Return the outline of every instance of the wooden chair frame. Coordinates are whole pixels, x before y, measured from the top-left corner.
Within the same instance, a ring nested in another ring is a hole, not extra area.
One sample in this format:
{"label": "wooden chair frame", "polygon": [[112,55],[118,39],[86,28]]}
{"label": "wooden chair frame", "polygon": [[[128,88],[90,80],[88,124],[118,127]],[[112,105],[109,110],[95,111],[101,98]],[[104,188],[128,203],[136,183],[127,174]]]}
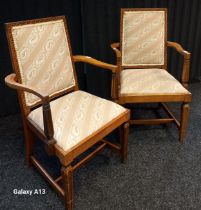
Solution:
{"label": "wooden chair frame", "polygon": [[[128,121],[130,117],[130,111],[127,110],[119,116],[97,131],[81,141],[78,145],[74,146],[70,151],[66,152],[57,145],[54,136],[54,131],[51,112],[50,103],[51,100],[63,95],[79,89],[78,86],[77,79],[74,87],[51,97],[44,92],[39,91],[33,87],[27,86],[21,83],[21,79],[19,71],[19,65],[11,32],[13,26],[18,26],[26,24],[31,24],[56,20],[62,20],[66,23],[66,20],[64,16],[57,16],[59,17],[54,17],[24,21],[6,24],[6,30],[9,46],[10,54],[12,59],[12,63],[15,73],[9,75],[5,78],[5,82],[9,87],[17,90],[20,104],[23,122],[26,148],[26,161],[29,167],[30,166],[34,165],[43,176],[58,193],[60,195],[64,198],[66,207],[69,210],[73,210],[73,172],[107,147],[117,152],[121,157],[122,163],[127,159],[128,133],[129,125]],[[61,171],[61,176],[54,178],[50,176],[33,154],[34,140],[33,135],[36,135],[44,143],[46,150],[49,155],[55,155],[59,159],[62,166]],[[108,64],[86,56],[77,55],[73,57],[71,49],[70,50],[73,66],[74,74],[76,79],[74,67],[74,62],[82,62],[87,63],[115,72],[117,68],[115,65]],[[28,114],[40,105],[42,106],[43,114],[44,131],[37,129],[36,125],[31,120],[27,118]],[[117,145],[104,140],[105,135],[106,136],[120,126],[120,145]],[[28,92],[37,96],[42,100],[37,104],[30,107],[26,105],[23,92]],[[77,163],[74,166],[72,163],[78,156],[90,148],[95,145],[97,145],[96,149]],[[65,24],[68,42],[70,43],[68,34],[67,25]]]}
{"label": "wooden chair frame", "polygon": [[[184,60],[183,63],[183,68],[182,72],[181,81],[182,85],[186,88],[188,88],[189,77],[190,63],[190,53],[182,48],[182,47],[179,43],[167,41],[167,9],[151,8],[137,8],[133,9],[121,9],[121,13],[120,36],[121,38],[120,43],[112,43],[111,46],[112,50],[115,52],[116,58],[116,65],[119,67],[112,79],[114,86],[112,96],[113,100],[122,105],[137,103],[160,103],[158,108],[162,108],[168,116],[170,118],[160,119],[142,119],[130,120],[130,124],[139,125],[165,124],[167,123],[174,122],[179,130],[179,139],[182,143],[185,136],[187,125],[188,118],[189,114],[189,103],[192,99],[192,94],[185,94],[157,95],[153,95],[145,96],[141,95],[137,96],[120,96],[119,92],[121,84],[120,83],[120,74],[122,70],[130,68],[150,68],[150,66],[122,66],[122,54],[121,52],[122,48],[121,43],[122,45],[123,22],[123,18],[124,12],[129,11],[155,11],[159,10],[161,11],[165,11],[165,33],[166,31],[165,40],[165,48],[169,47],[175,49],[178,53],[182,55]],[[181,109],[181,118],[179,122],[165,103],[166,102],[182,102]],[[167,50],[166,48],[164,53],[165,59],[164,65],[160,66],[156,66],[154,67],[167,69]]]}

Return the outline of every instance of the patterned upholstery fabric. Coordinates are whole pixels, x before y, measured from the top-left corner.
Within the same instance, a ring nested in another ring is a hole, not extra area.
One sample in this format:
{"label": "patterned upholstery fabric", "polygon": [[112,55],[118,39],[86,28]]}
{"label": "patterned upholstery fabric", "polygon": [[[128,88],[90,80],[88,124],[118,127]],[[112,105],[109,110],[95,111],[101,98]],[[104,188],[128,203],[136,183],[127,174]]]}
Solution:
{"label": "patterned upholstery fabric", "polygon": [[[102,127],[118,116],[126,111],[126,109],[117,104],[107,100],[97,97],[85,92],[81,91],[76,91],[59,98],[55,100],[50,103],[51,107],[52,115],[54,130],[54,137],[60,147],[65,151],[67,151],[87,137],[91,134],[95,132]],[[28,118],[32,120],[40,129],[44,130],[42,114],[42,110],[41,107],[34,110],[29,114]]]}
{"label": "patterned upholstery fabric", "polygon": [[161,94],[165,95],[178,94],[188,94],[189,92],[171,75],[165,70],[161,69],[126,69],[128,70],[123,70],[121,73],[121,84],[120,95],[126,95],[124,96],[133,95],[157,95]]}
{"label": "patterned upholstery fabric", "polygon": [[123,19],[122,38],[122,65],[126,66],[149,65],[164,65],[164,60],[165,26],[165,11],[124,11]]}
{"label": "patterned upholstery fabric", "polygon": [[[28,24],[20,26],[14,26],[12,29],[12,33],[15,47],[17,54],[18,61],[22,80],[22,83],[28,85],[32,86],[39,90],[42,90],[48,94],[51,95],[73,86],[75,85],[72,64],[63,20],[58,20],[56,21],[52,21],[32,24]],[[26,104],[30,106],[38,102],[39,98],[29,93],[25,93],[25,98]]]}

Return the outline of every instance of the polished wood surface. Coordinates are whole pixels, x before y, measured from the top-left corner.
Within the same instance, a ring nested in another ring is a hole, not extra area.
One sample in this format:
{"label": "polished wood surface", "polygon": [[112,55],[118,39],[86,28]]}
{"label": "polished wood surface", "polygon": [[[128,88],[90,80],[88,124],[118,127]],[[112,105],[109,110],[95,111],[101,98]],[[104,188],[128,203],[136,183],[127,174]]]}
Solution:
{"label": "polished wood surface", "polygon": [[65,195],[64,194],[65,198],[65,203],[66,209],[71,210],[73,209],[73,172],[71,164],[70,166],[66,167],[62,167],[61,171],[62,175],[63,187],[64,187]]}
{"label": "polished wood surface", "polygon": [[65,193],[64,191],[55,181],[49,174],[42,166],[38,160],[33,156],[31,156],[31,159],[33,164],[45,179],[57,192],[60,196],[64,197]]}
{"label": "polished wood surface", "polygon": [[176,51],[182,55],[183,55],[184,60],[183,65],[181,80],[182,84],[185,88],[188,88],[189,77],[190,65],[190,60],[191,54],[187,51],[183,49],[181,45],[175,42],[172,42],[168,41],[167,43],[168,47],[174,48]]}
{"label": "polished wood surface", "polygon": [[108,69],[115,73],[118,67],[115,65],[110,64],[103,62],[100,61],[95,59],[88,56],[79,55],[75,55],[74,57],[73,55],[73,61],[76,62],[82,62],[97,66],[98,67],[105,68],[103,69]]}
{"label": "polished wood surface", "polygon": [[122,69],[121,62],[121,53],[119,49],[120,45],[119,43],[113,43],[112,42],[111,47],[114,51],[116,55],[116,65],[118,68],[116,72],[116,73],[113,74],[112,79],[113,88],[112,91],[112,97],[113,101],[117,101],[119,97],[118,95],[119,95],[120,79],[120,73]]}
{"label": "polished wood surface", "polygon": [[118,70],[118,65],[114,65],[99,61],[95,59],[88,56],[76,55],[77,56],[73,56],[73,60],[75,63],[78,62],[82,62],[94,65],[98,67],[105,68],[103,69],[111,70],[112,72],[112,79],[111,90],[111,94],[113,101],[115,101],[117,97],[118,93],[117,92],[117,86],[116,79],[117,79],[116,77],[118,73],[117,74]]}
{"label": "polished wood surface", "polygon": [[185,103],[184,102],[181,106],[181,125],[179,135],[180,141],[183,142],[185,134],[186,134],[186,130],[188,121],[189,113],[189,108],[190,110],[189,104]]}
{"label": "polished wood surface", "polygon": [[121,140],[121,146],[122,144],[121,149],[121,158],[122,162],[125,162],[127,160],[128,154],[127,156],[128,152],[128,140],[129,128],[129,124],[128,122],[123,125],[122,126],[121,137],[120,142]]}

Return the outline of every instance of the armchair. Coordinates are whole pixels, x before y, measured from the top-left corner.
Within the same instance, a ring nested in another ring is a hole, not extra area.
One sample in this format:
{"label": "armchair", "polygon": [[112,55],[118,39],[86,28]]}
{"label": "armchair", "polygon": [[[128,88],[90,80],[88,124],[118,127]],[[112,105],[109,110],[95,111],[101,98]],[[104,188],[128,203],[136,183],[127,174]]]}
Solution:
{"label": "armchair", "polygon": [[[126,109],[117,104],[90,94],[79,89],[74,68],[74,62],[85,62],[115,72],[117,67],[86,56],[73,56],[71,52],[70,43],[65,16],[54,17],[23,21],[6,24],[6,30],[12,63],[15,73],[10,74],[5,78],[5,82],[9,87],[17,90],[21,109],[24,129],[26,149],[26,159],[28,166],[34,165],[55,190],[64,198],[67,210],[73,210],[73,172],[107,147],[109,147],[120,155],[123,162],[126,160],[127,156],[128,135],[130,112]],[[37,159],[33,152],[34,134],[43,142],[48,154],[56,156],[62,165],[61,170],[61,176],[54,178],[50,176]],[[104,139],[109,133],[120,127],[120,144],[114,144]],[[87,150],[93,146],[93,151],[89,151],[84,158],[76,162],[73,161]]]}
{"label": "armchair", "polygon": [[[120,43],[111,43],[111,47],[114,51],[116,55],[116,64],[119,68],[116,72],[113,93],[113,100],[123,105],[139,103],[159,103],[159,108],[162,107],[167,114],[169,118],[161,119],[131,119],[129,124],[141,125],[162,124],[174,122],[179,129],[179,140],[183,143],[186,131],[189,112],[189,103],[192,99],[191,93],[187,90],[189,78],[190,53],[184,50],[178,43],[167,41],[167,9],[121,9]],[[168,73],[167,64],[167,47],[172,47],[184,57],[183,69],[181,79],[181,83]],[[167,106],[165,102],[181,102],[181,118],[179,122]]]}

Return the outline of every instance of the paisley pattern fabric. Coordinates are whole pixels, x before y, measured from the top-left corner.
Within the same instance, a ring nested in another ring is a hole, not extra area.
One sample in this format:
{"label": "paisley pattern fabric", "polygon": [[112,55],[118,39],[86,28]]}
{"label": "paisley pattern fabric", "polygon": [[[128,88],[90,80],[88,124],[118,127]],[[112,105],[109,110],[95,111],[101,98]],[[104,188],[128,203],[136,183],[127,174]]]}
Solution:
{"label": "paisley pattern fabric", "polygon": [[189,92],[181,85],[179,81],[178,81],[164,69],[126,69],[128,70],[123,70],[121,73],[121,85],[120,94],[121,96],[136,95],[157,95],[161,94],[165,95],[178,94],[189,94]]}
{"label": "paisley pattern fabric", "polygon": [[[52,21],[32,24],[28,24],[19,26],[13,26],[12,31],[13,38],[18,60],[22,82],[24,84],[35,87],[39,91],[41,90],[51,96],[51,95],[71,87],[75,85],[75,81],[73,71],[72,63],[71,59],[63,20],[59,20],[55,21]],[[25,93],[25,100],[27,105],[29,106],[33,105],[39,101],[39,98],[29,93]]]}
{"label": "paisley pattern fabric", "polygon": [[164,61],[165,25],[165,11],[124,11],[123,16],[122,40],[122,65],[126,66],[149,65],[163,65]]}
{"label": "paisley pattern fabric", "polygon": [[[87,137],[92,134],[115,118],[126,111],[126,109],[115,103],[98,97],[82,91],[76,91],[71,93],[57,99],[51,102],[50,103],[52,114],[53,123],[54,129],[54,137],[60,147],[65,151],[69,150]],[[40,129],[44,130],[42,113],[42,109],[41,107],[34,110],[29,114],[28,118],[32,120]]]}

